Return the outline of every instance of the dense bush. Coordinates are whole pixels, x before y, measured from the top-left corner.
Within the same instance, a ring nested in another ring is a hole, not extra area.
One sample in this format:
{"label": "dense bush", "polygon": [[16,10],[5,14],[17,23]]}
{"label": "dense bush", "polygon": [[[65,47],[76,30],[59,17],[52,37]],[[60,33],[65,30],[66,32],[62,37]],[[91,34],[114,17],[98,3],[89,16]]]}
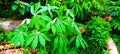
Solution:
{"label": "dense bush", "polygon": [[[106,50],[106,42],[107,42],[107,40],[109,40],[110,39],[110,23],[107,22],[98,17],[96,18],[96,17],[93,17],[92,20],[89,21],[89,22],[87,23],[87,28],[86,29],[87,31],[86,31],[86,35],[85,36],[86,41],[87,41],[88,45],[90,45],[88,46],[88,49],[87,48],[88,52],[87,53],[91,53],[92,54],[93,53],[93,54],[99,53],[102,54],[104,51],[103,50]],[[93,49],[91,50],[91,49]],[[103,51],[103,52],[102,51]],[[91,52],[92,52],[92,53]]]}

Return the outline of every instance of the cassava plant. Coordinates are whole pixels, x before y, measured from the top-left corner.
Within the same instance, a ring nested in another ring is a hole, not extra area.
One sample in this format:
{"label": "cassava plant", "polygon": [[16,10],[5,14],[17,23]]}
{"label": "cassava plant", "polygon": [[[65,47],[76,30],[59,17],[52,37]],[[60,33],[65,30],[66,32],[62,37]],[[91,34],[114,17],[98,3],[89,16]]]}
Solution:
{"label": "cassava plant", "polygon": [[[20,26],[20,28],[14,30],[13,33],[13,38],[11,39],[11,43],[14,43],[14,45],[16,48],[19,42],[20,44],[20,46],[23,47],[31,47],[33,49],[38,49],[39,47],[38,54],[46,54],[50,53],[57,54],[76,53],[80,52],[79,51],[79,47],[80,48],[82,47],[84,50],[86,46],[87,48],[87,43],[85,41],[82,37],[82,35],[78,27],[78,26],[74,20],[75,20],[74,14],[72,13],[70,9],[63,9],[62,7],[60,8],[56,6],[50,6],[49,4],[45,6],[41,6],[40,3],[41,2],[36,3],[31,3],[30,6],[30,11],[32,15],[30,22],[30,24],[24,24]],[[75,51],[72,51],[73,49]],[[71,48],[72,50],[70,50]]]}

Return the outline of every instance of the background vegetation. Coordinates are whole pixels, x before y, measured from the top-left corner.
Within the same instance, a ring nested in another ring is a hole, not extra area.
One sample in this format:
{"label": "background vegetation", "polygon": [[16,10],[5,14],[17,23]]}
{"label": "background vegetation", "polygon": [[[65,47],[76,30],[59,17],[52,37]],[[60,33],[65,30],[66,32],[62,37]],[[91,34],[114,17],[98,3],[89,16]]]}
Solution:
{"label": "background vegetation", "polygon": [[[0,41],[8,42],[9,41],[10,43],[14,43],[14,47],[17,47],[19,42],[20,44],[20,46],[27,49],[29,47],[31,47],[33,49],[38,49],[37,54],[49,54],[47,53],[54,54],[88,54],[86,53],[93,54],[108,54],[108,50],[106,48],[106,42],[111,38],[113,38],[115,42],[118,47],[118,51],[120,51],[120,21],[120,0],[77,0],[0,0],[0,8],[1,12],[0,13],[0,17],[3,18],[10,19],[15,18],[15,20],[25,19],[26,18],[30,18],[31,20],[29,24],[25,23],[23,24],[18,28],[14,29],[14,31],[6,32],[1,32],[0,37]],[[30,50],[26,50],[24,53],[28,54]],[[85,33],[80,30],[84,30],[84,28],[86,32]]]}

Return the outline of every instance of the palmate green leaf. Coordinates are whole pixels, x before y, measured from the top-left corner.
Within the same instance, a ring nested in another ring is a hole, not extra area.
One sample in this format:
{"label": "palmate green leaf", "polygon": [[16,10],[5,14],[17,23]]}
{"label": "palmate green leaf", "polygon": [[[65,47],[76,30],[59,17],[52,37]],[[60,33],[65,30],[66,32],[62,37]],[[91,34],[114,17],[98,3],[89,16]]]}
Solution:
{"label": "palmate green leaf", "polygon": [[53,47],[54,45],[53,51],[56,50],[57,47],[58,49],[59,41],[58,35],[54,40],[54,44]]}
{"label": "palmate green leaf", "polygon": [[40,25],[45,26],[45,21],[41,19],[36,15],[37,16],[32,16],[32,18],[29,25],[31,27],[35,27],[38,31],[40,29]]}
{"label": "palmate green leaf", "polygon": [[42,25],[40,26],[45,26],[46,24],[44,20],[40,19],[39,15],[36,15],[35,20],[38,26],[39,24],[39,26]]}
{"label": "palmate green leaf", "polygon": [[[68,51],[68,47],[67,47],[69,44],[68,37],[64,36],[63,39],[63,52],[64,50],[67,54]],[[64,34],[63,33],[63,35],[64,35]]]}
{"label": "palmate green leaf", "polygon": [[16,37],[15,35],[10,41],[10,43],[12,43]]}
{"label": "palmate green leaf", "polygon": [[45,39],[43,38],[43,34],[40,34],[39,37],[39,41],[41,45],[45,47]]}
{"label": "palmate green leaf", "polygon": [[75,45],[76,43],[76,47],[77,49],[80,45],[79,39],[80,38],[76,37],[76,41]]}
{"label": "palmate green leaf", "polygon": [[67,46],[63,46],[63,50],[65,51],[66,54],[68,51],[68,50]]}
{"label": "palmate green leaf", "polygon": [[66,15],[70,15],[73,19],[74,18],[74,14],[69,10],[67,10],[66,13]]}
{"label": "palmate green leaf", "polygon": [[88,45],[87,43],[83,38],[82,41],[84,44],[86,48]]}
{"label": "palmate green leaf", "polygon": [[41,26],[46,26],[46,21],[45,21],[41,19],[40,18],[39,22]]}
{"label": "palmate green leaf", "polygon": [[18,5],[12,5],[12,10],[15,11],[18,7]]}
{"label": "palmate green leaf", "polygon": [[38,15],[40,18],[46,21],[51,21],[51,19],[46,15]]}
{"label": "palmate green leaf", "polygon": [[34,36],[33,42],[32,42],[31,46],[34,50],[37,46],[38,44],[38,36],[36,36],[38,35]]}
{"label": "palmate green leaf", "polygon": [[32,16],[31,19],[29,26],[32,27],[34,27],[35,17],[36,16]]}
{"label": "palmate green leaf", "polygon": [[19,41],[19,37],[18,39],[17,35],[15,35],[10,42],[12,42],[10,43],[14,42],[14,47],[17,47]]}
{"label": "palmate green leaf", "polygon": [[62,32],[62,30],[59,24],[60,23],[56,21],[55,25],[56,29],[58,32]]}
{"label": "palmate green leaf", "polygon": [[53,34],[56,34],[56,30],[57,32],[55,25],[53,23],[51,27]]}
{"label": "palmate green leaf", "polygon": [[34,38],[34,36],[31,36],[27,41],[26,39],[25,45],[26,47],[31,44]]}
{"label": "palmate green leaf", "polygon": [[45,40],[50,41],[51,41],[47,36],[42,33],[41,34]]}
{"label": "palmate green leaf", "polygon": [[64,43],[63,44],[63,40],[61,36],[59,42],[60,45],[60,48],[62,48]]}
{"label": "palmate green leaf", "polygon": [[71,39],[70,37],[69,44],[73,42],[74,41],[76,37],[74,35]]}
{"label": "palmate green leaf", "polygon": [[49,10],[51,9],[48,9],[49,15],[50,13],[50,18],[54,19],[53,18],[53,13]]}
{"label": "palmate green leaf", "polygon": [[19,35],[20,46],[21,44],[22,48],[24,44],[24,36],[23,35]]}
{"label": "palmate green leaf", "polygon": [[63,32],[66,33],[66,26],[65,28],[66,24],[65,26],[62,22],[59,22],[59,24]]}
{"label": "palmate green leaf", "polygon": [[39,14],[40,13],[48,10],[48,7],[46,6],[40,6],[43,7],[39,10],[38,10],[36,14]]}
{"label": "palmate green leaf", "polygon": [[35,5],[35,14],[40,7],[40,2],[37,2]]}
{"label": "palmate green leaf", "polygon": [[83,48],[85,48],[85,41],[83,39],[79,39],[80,43]]}
{"label": "palmate green leaf", "polygon": [[71,24],[68,28],[70,32],[72,32],[75,26],[74,27],[74,23],[71,23]]}
{"label": "palmate green leaf", "polygon": [[114,28],[115,30],[118,26],[116,23],[114,26]]}
{"label": "palmate green leaf", "polygon": [[71,19],[68,19],[64,20],[60,20],[62,23],[68,26],[71,25]]}
{"label": "palmate green leaf", "polygon": [[22,7],[19,8],[19,12],[23,15],[25,14],[25,6],[23,4]]}
{"label": "palmate green leaf", "polygon": [[18,47],[17,46],[19,42],[19,38],[15,38],[14,41],[14,47]]}
{"label": "palmate green leaf", "polygon": [[40,24],[39,20],[41,20],[37,17],[36,17],[34,22],[35,26],[35,28],[39,30],[40,28]]}
{"label": "palmate green leaf", "polygon": [[35,14],[34,5],[31,5],[30,11],[33,16]]}
{"label": "palmate green leaf", "polygon": [[17,46],[19,42],[20,44],[23,48],[24,42],[24,36],[21,31],[20,32],[17,28],[13,33],[13,37],[14,36],[11,40],[10,43],[14,42],[14,47],[18,47]]}
{"label": "palmate green leaf", "polygon": [[42,32],[50,30],[50,28],[51,22],[50,22],[45,26],[46,27],[39,31],[41,31]]}
{"label": "palmate green leaf", "polygon": [[63,48],[61,47],[58,48],[58,53],[56,54],[62,54],[63,52]]}
{"label": "palmate green leaf", "polygon": [[76,9],[75,14],[78,14],[79,13],[78,9],[79,11],[78,6],[76,6]]}
{"label": "palmate green leaf", "polygon": [[76,7],[74,5],[72,8],[73,13],[76,15],[76,12],[74,11]]}
{"label": "palmate green leaf", "polygon": [[49,53],[45,50],[47,49],[40,46],[38,50],[37,49],[37,54],[47,54]]}

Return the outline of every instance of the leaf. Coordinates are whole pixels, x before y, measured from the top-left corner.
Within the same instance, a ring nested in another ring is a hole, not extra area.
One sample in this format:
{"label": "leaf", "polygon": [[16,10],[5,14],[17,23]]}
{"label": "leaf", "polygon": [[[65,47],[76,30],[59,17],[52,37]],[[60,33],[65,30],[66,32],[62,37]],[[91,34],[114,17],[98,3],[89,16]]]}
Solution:
{"label": "leaf", "polygon": [[40,24],[38,23],[40,19],[36,16],[34,23],[35,24],[35,28],[39,30],[40,28]]}
{"label": "leaf", "polygon": [[54,25],[54,23],[51,27],[53,34],[55,34],[56,33],[56,29]]}
{"label": "leaf", "polygon": [[15,11],[18,7],[18,5],[12,5],[12,10]]}
{"label": "leaf", "polygon": [[71,22],[68,20],[61,20],[62,23],[69,26],[70,24],[71,26]]}
{"label": "leaf", "polygon": [[84,41],[82,41],[87,48],[88,45],[84,39],[82,40]]}
{"label": "leaf", "polygon": [[85,48],[84,42],[83,41],[85,40],[81,39],[79,40],[82,47]]}
{"label": "leaf", "polygon": [[25,6],[23,5],[24,6],[19,8],[19,12],[23,15],[25,14]]}
{"label": "leaf", "polygon": [[64,47],[63,46],[63,40],[61,36],[60,38],[60,42],[59,40],[60,48]]}
{"label": "leaf", "polygon": [[74,24],[76,32],[80,37],[81,39],[82,37],[81,32],[80,31],[76,25]]}
{"label": "leaf", "polygon": [[50,30],[50,27],[51,23],[50,22],[45,26],[46,27],[39,31],[41,31],[42,32]]}
{"label": "leaf", "polygon": [[24,44],[24,36],[23,35],[19,35],[20,46],[21,44],[22,48]]}
{"label": "leaf", "polygon": [[74,14],[71,12],[69,12],[70,16],[74,18]]}
{"label": "leaf", "polygon": [[55,26],[57,31],[60,32],[62,32],[62,30],[58,22],[56,20],[56,22]]}
{"label": "leaf", "polygon": [[69,44],[73,42],[75,40],[75,36],[74,35],[71,39],[70,37]]}
{"label": "leaf", "polygon": [[68,27],[68,28],[70,32],[72,32],[74,28],[75,27],[73,23]]}
{"label": "leaf", "polygon": [[30,11],[33,16],[35,14],[34,7],[35,6],[31,5]]}
{"label": "leaf", "polygon": [[45,26],[46,26],[46,22],[38,17],[37,17],[36,21],[38,25]]}
{"label": "leaf", "polygon": [[58,43],[58,35],[54,40],[54,47],[53,51],[57,48],[59,44]]}
{"label": "leaf", "polygon": [[59,22],[59,24],[63,32],[66,33],[66,26],[65,28],[66,24],[65,26],[62,22]]}
{"label": "leaf", "polygon": [[42,33],[41,34],[44,38],[45,40],[50,41],[51,41],[47,36]]}
{"label": "leaf", "polygon": [[53,14],[49,9],[48,11],[50,15],[50,18],[54,19],[53,18]]}
{"label": "leaf", "polygon": [[35,17],[33,16],[32,15],[29,26],[32,27],[34,27]]}
{"label": "leaf", "polygon": [[36,14],[39,14],[40,13],[48,10],[48,7],[44,6],[42,6],[42,9],[38,10]]}
{"label": "leaf", "polygon": [[35,12],[37,12],[37,11],[40,7],[40,2],[37,2],[35,5]]}
{"label": "leaf", "polygon": [[20,39],[16,36],[15,35],[14,43],[14,47],[17,47],[19,40]]}
{"label": "leaf", "polygon": [[34,39],[31,46],[34,50],[37,46],[38,44],[38,36],[36,36],[38,35],[34,36]]}
{"label": "leaf", "polygon": [[67,10],[66,15],[70,15],[73,19],[74,18],[74,14],[69,10]]}
{"label": "leaf", "polygon": [[39,15],[39,17],[46,21],[51,21],[51,19],[46,15]]}
{"label": "leaf", "polygon": [[80,45],[79,38],[77,36],[76,41],[76,47],[77,49]]}
{"label": "leaf", "polygon": [[45,38],[44,40],[43,35],[40,34],[39,37],[39,41],[41,45],[45,47]]}
{"label": "leaf", "polygon": [[34,36],[31,36],[28,40],[26,40],[25,44],[26,48],[30,43],[31,45],[32,40],[33,42]]}
{"label": "leaf", "polygon": [[12,36],[14,37],[10,40],[10,43],[14,42],[14,41],[16,38],[16,36]]}

